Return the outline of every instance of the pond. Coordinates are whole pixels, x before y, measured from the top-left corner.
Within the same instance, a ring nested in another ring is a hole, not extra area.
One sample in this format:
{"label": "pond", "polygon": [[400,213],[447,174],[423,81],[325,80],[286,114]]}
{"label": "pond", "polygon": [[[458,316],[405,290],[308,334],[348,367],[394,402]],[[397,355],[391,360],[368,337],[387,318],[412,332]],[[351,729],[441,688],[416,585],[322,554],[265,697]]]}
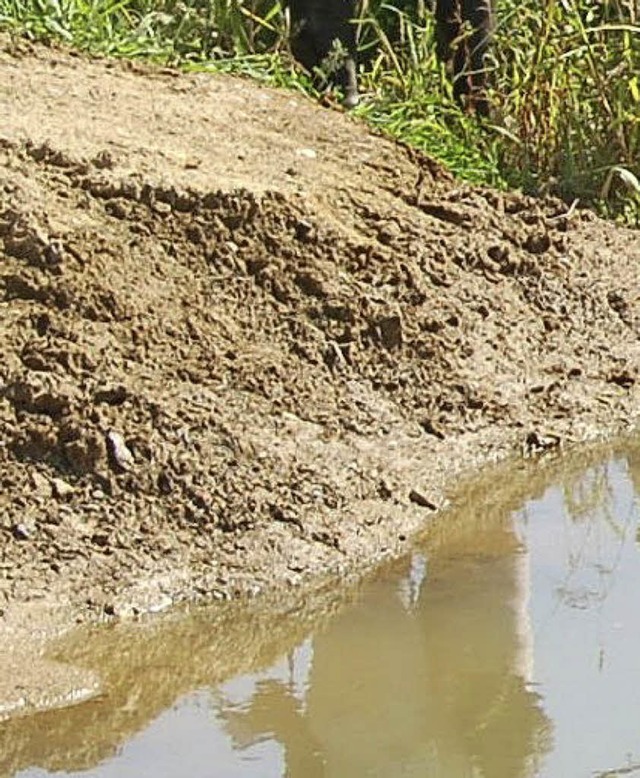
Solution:
{"label": "pond", "polygon": [[59,654],[67,660],[100,672],[105,694],[93,702],[0,724],[0,769],[4,775],[32,778],[79,775],[104,778],[153,776],[296,777],[414,776],[494,778],[640,775],[640,566],[637,488],[640,484],[640,441],[556,461],[502,469],[462,490],[454,509],[435,522],[405,558],[383,567],[354,587],[326,586],[312,596],[293,593],[289,599],[243,607],[224,605],[152,623],[93,629],[60,645]]}

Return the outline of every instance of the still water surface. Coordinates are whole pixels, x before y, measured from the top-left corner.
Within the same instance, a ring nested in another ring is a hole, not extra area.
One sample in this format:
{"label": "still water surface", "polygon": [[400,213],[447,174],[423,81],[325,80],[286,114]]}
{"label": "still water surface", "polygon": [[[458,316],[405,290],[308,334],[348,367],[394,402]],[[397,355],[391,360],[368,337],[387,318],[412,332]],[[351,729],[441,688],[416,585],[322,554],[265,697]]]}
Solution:
{"label": "still water surface", "polygon": [[164,778],[221,776],[225,778],[403,776],[445,778],[594,777],[640,776],[640,550],[638,546],[640,443],[606,453],[596,452],[554,465],[500,472],[491,482],[468,486],[457,507],[406,558],[383,569],[356,588],[285,607],[269,615],[229,611],[221,617],[208,611],[148,629],[132,626],[94,632],[62,650],[65,657],[98,670],[105,680],[105,698],[73,709],[0,725],[0,769],[19,778],[78,775],[105,778]]}

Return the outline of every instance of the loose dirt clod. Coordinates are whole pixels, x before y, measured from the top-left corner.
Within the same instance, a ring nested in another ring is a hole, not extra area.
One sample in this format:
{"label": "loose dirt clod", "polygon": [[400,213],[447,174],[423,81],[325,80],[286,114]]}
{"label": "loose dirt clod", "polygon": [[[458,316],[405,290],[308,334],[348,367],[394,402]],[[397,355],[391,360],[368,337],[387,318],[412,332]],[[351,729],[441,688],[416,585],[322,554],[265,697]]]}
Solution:
{"label": "loose dirt clod", "polygon": [[0,54],[0,158],[0,603],[9,617],[26,602],[51,598],[84,617],[150,611],[187,598],[236,596],[279,584],[296,585],[309,575],[345,571],[392,553],[448,498],[458,475],[510,454],[545,450],[549,439],[570,443],[624,430],[636,424],[638,408],[640,250],[638,234],[608,224],[554,200],[537,200],[460,185],[427,158],[370,134],[356,122],[289,95],[230,78],[137,72],[44,49],[17,58],[8,43]]}

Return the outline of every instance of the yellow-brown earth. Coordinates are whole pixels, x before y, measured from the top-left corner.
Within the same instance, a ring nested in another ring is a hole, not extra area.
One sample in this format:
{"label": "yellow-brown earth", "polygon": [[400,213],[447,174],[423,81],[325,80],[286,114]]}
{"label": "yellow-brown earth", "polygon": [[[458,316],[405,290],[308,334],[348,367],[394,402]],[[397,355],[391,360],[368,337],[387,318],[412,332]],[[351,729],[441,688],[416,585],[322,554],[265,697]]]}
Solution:
{"label": "yellow-brown earth", "polygon": [[[225,598],[303,583],[328,573],[346,574],[401,550],[409,537],[443,506],[460,476],[490,461],[629,430],[638,418],[640,238],[559,201],[535,199],[462,185],[422,155],[371,133],[353,118],[245,80],[146,69],[3,40],[0,52],[0,602],[4,667],[47,613],[54,623],[133,614],[196,598]],[[25,682],[16,690],[15,673],[4,673],[0,693],[9,709],[37,703]]]}

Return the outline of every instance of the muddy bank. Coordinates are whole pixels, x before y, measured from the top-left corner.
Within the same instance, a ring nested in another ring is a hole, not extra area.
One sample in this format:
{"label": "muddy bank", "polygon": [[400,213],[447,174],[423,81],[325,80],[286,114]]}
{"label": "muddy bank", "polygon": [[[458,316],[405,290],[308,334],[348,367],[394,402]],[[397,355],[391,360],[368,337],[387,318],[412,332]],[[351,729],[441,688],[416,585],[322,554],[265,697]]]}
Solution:
{"label": "muddy bank", "polygon": [[459,476],[496,459],[628,430],[638,419],[639,237],[565,205],[460,185],[428,159],[366,132],[355,120],[289,95],[231,78],[176,75],[5,42],[0,57],[0,279],[0,606],[10,643],[26,608],[40,612],[51,602],[76,620],[128,615],[195,598],[227,598],[280,585],[295,586],[320,573],[344,573],[401,550],[408,538],[444,505]]}
{"label": "muddy bank", "polygon": [[[56,642],[47,655],[74,666],[86,684],[99,681],[101,696],[85,704],[0,723],[0,774],[7,777],[36,766],[51,772],[89,771],[121,754],[130,740],[138,738],[170,709],[176,709],[197,690],[216,698],[225,692],[217,688],[230,678],[262,672],[286,655],[288,672],[297,648],[323,641],[335,621],[353,618],[348,616],[393,569],[409,575],[413,555],[381,565],[353,586],[332,580],[312,590],[294,589],[281,596],[275,591],[258,598],[192,609],[189,615],[174,611],[152,619],[117,621],[107,627],[88,625]],[[454,611],[471,591],[477,576],[486,583],[486,569],[502,557],[517,553],[521,560],[526,558],[513,532],[514,514],[529,514],[532,506],[555,488],[575,510],[576,528],[585,529],[584,516],[596,505],[613,505],[617,488],[606,477],[612,462],[626,462],[630,479],[637,484],[640,473],[639,441],[630,444],[586,446],[571,456],[551,456],[538,460],[489,468],[484,477],[463,483],[456,494],[456,508],[447,512],[446,521],[432,521],[418,539],[418,553],[428,553],[427,589],[431,583]],[[468,588],[452,593],[446,584],[447,570],[460,565],[468,574]],[[407,606],[417,594],[405,579]],[[501,613],[498,596],[490,607],[492,619]],[[490,603],[494,589],[476,594]],[[397,623],[390,621],[388,635],[395,634]],[[461,683],[457,689],[468,689],[470,683]]]}

